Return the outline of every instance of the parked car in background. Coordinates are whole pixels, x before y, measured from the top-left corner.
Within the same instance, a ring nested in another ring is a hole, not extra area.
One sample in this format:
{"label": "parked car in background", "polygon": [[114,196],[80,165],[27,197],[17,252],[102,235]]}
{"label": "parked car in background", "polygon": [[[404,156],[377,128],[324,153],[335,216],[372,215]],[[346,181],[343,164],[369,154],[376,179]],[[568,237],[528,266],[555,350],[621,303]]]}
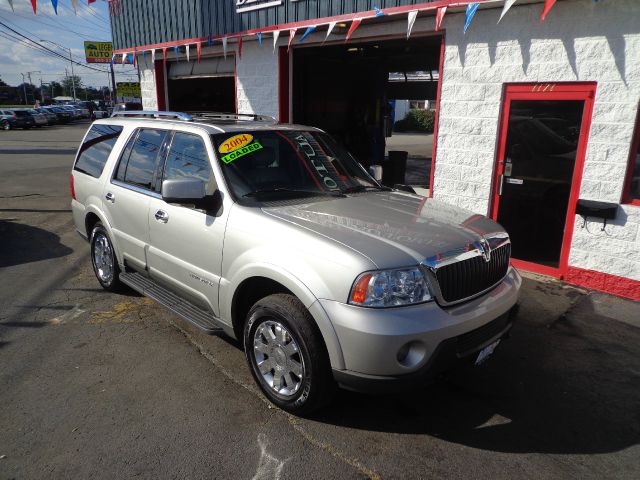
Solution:
{"label": "parked car in background", "polygon": [[38,112],[34,109],[28,109],[27,112],[30,115],[34,118],[35,126],[38,127],[44,126],[48,125],[48,121],[46,116]]}
{"label": "parked car in background", "polygon": [[116,112],[125,111],[138,111],[142,110],[142,105],[141,103],[133,102],[126,102],[124,103],[117,103],[114,107],[112,111],[112,115],[116,113]]}
{"label": "parked car in background", "polygon": [[66,109],[64,109],[59,106],[48,106],[43,108],[53,113],[57,116],[58,123],[63,124],[68,123],[73,120],[73,116],[72,112],[71,112]]}
{"label": "parked car in background", "polygon": [[16,128],[21,128],[28,129],[36,125],[36,121],[34,117],[26,110],[22,109],[16,109],[11,111],[16,117]]}
{"label": "parked car in background", "polygon": [[24,128],[24,121],[18,118],[13,111],[9,110],[0,110],[0,130],[8,130],[16,128]]}
{"label": "parked car in background", "polygon": [[80,119],[82,116],[81,111],[72,105],[61,105],[60,108],[64,109],[71,113],[72,115],[72,119],[75,120]]}
{"label": "parked car in background", "polygon": [[47,109],[43,107],[40,107],[33,109],[37,112],[45,117],[48,125],[54,125],[58,123],[58,118],[56,114]]}
{"label": "parked car in background", "polygon": [[78,109],[80,112],[81,118],[88,119],[91,117],[91,110],[85,106],[80,104],[76,105],[74,105],[74,108]]}
{"label": "parked car in background", "polygon": [[109,115],[107,111],[101,110],[94,110],[92,114],[92,118],[93,120],[98,119],[107,118]]}

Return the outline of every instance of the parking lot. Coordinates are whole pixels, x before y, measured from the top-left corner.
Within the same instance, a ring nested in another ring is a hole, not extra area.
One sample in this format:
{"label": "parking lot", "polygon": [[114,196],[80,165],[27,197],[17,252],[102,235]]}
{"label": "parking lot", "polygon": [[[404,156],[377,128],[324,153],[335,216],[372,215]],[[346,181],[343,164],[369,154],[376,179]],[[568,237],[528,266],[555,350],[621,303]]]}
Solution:
{"label": "parking lot", "polygon": [[0,132],[0,466],[0,479],[67,478],[452,478],[503,479],[512,478],[638,478],[640,474],[640,305],[618,298],[574,288],[552,280],[525,275],[520,311],[512,335],[482,367],[453,373],[435,385],[411,393],[376,397],[341,391],[333,405],[308,419],[293,417],[269,405],[255,387],[240,347],[233,340],[203,334],[153,302],[132,292],[118,295],[103,292],[92,273],[86,242],[75,233],[71,217],[68,178],[73,157],[88,123],[34,130]]}

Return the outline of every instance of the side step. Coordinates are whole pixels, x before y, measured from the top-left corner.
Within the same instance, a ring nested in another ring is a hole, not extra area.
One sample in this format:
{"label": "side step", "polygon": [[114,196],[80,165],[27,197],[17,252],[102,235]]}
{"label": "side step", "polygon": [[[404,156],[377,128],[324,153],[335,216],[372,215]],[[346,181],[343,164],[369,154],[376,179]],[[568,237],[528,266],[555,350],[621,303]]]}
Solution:
{"label": "side step", "polygon": [[180,297],[171,291],[160,285],[151,279],[136,272],[120,273],[119,279],[125,284],[141,294],[153,299],[184,319],[192,323],[209,334],[215,334],[224,332],[216,318],[209,312]]}

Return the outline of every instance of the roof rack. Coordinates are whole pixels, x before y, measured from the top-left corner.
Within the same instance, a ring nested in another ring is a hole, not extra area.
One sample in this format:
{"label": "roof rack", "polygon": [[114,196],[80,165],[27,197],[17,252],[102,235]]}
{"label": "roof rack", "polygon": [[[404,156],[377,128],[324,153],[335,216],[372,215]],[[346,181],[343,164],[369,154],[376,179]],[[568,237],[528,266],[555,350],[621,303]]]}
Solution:
{"label": "roof rack", "polygon": [[193,117],[187,113],[181,112],[161,111],[132,110],[128,111],[118,111],[113,113],[111,117],[120,117],[143,118],[171,119],[175,119],[185,121],[193,121]]}
{"label": "roof rack", "polygon": [[212,112],[188,112],[195,119],[212,120],[235,121],[249,120],[254,121],[278,123],[274,117],[265,115],[238,113]]}

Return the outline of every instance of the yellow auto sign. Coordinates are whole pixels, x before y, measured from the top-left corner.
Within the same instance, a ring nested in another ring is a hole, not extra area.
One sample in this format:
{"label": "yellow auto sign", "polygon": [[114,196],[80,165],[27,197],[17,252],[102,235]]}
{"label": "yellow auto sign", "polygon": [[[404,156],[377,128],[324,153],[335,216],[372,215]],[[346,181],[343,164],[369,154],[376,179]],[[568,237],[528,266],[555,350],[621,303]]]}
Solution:
{"label": "yellow auto sign", "polygon": [[247,145],[253,140],[253,136],[249,134],[240,134],[230,138],[226,140],[221,144],[219,148],[219,152],[225,154],[231,152]]}
{"label": "yellow auto sign", "polygon": [[140,84],[136,82],[119,82],[116,84],[117,94],[118,97],[136,97],[141,98],[141,93]]}
{"label": "yellow auto sign", "polygon": [[85,41],[84,46],[86,58],[86,63],[110,63],[113,53],[113,47],[111,42],[101,42]]}

